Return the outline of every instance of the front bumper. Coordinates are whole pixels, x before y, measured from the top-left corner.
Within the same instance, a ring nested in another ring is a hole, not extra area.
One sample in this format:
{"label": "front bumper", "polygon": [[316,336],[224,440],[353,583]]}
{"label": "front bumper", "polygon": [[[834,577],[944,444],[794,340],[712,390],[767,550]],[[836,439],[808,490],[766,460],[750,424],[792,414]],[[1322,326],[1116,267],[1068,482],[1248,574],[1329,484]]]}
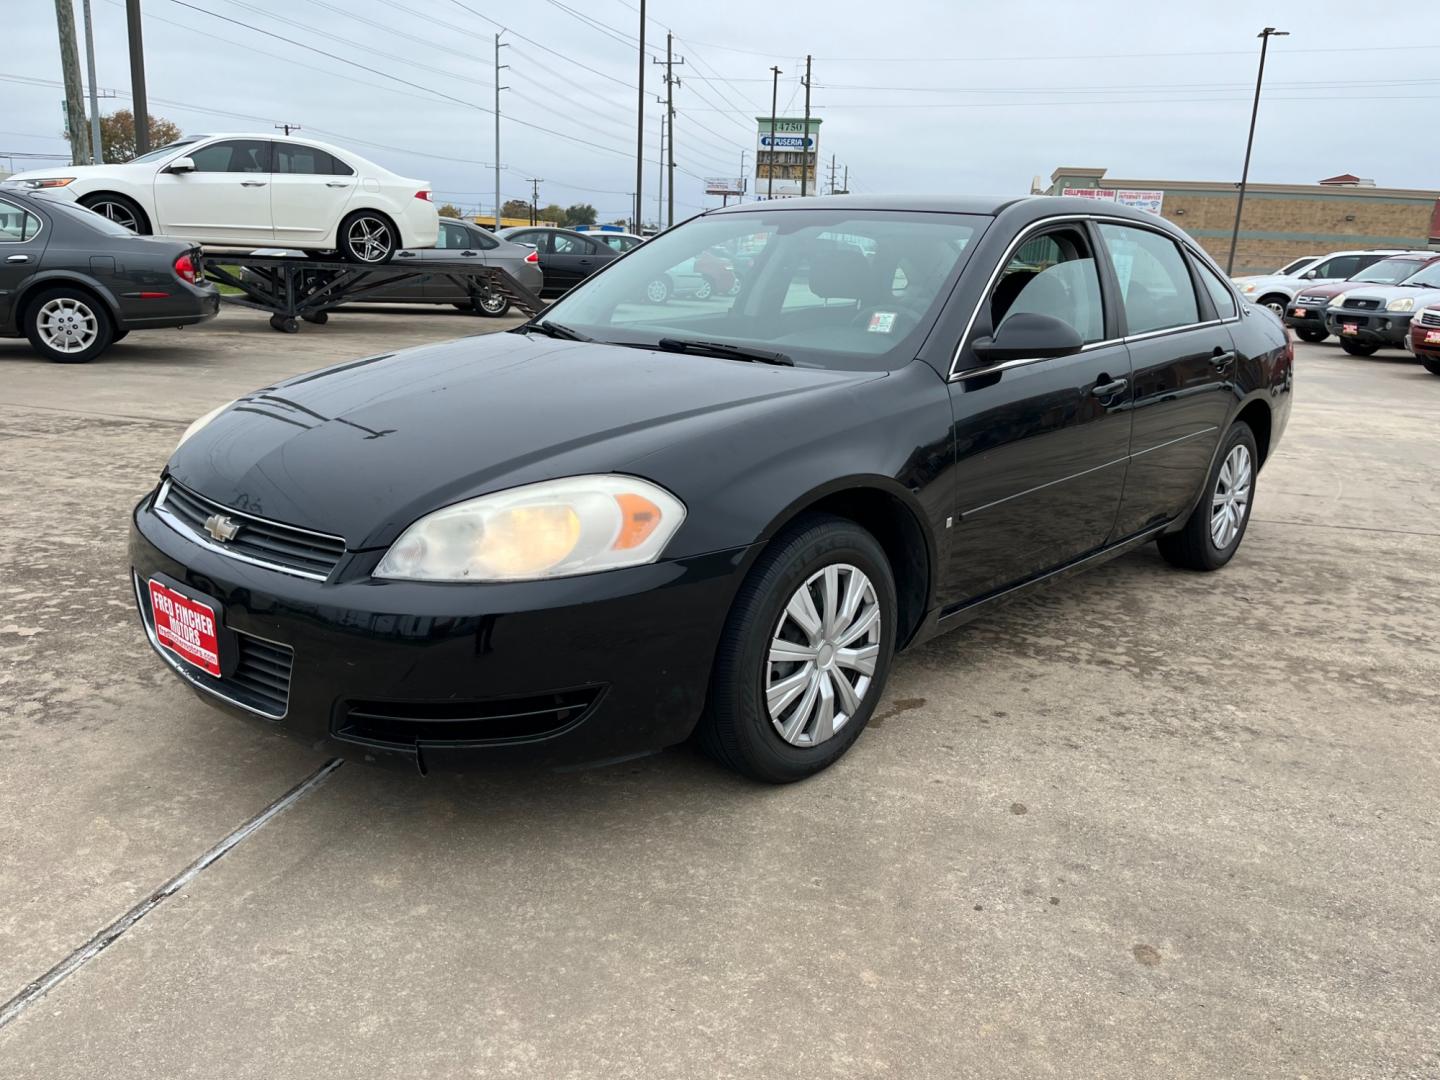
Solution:
{"label": "front bumper", "polygon": [[1286,326],[1298,330],[1328,331],[1325,318],[1327,301],[1317,304],[1301,304],[1297,299],[1287,304],[1283,321]]}
{"label": "front bumper", "polygon": [[1344,340],[1353,340],[1381,346],[1402,347],[1407,339],[1412,316],[1411,312],[1387,312],[1382,309],[1369,311],[1331,308],[1326,310],[1325,325],[1327,330]]}
{"label": "front bumper", "polygon": [[651,752],[686,739],[703,709],[715,646],[751,549],[742,548],[624,570],[554,581],[481,585],[379,581],[367,575],[380,553],[348,553],[325,583],[246,564],[193,542],[154,514],[152,493],[133,512],[129,551],[142,621],[155,647],[145,582],[158,574],[219,603],[220,625],[256,651],[257,698],[239,669],[217,680],[156,646],[168,665],[210,705],[342,755],[430,771],[465,769],[487,764],[573,765]]}
{"label": "front bumper", "polygon": [[[1428,358],[1440,358],[1440,313],[1431,311],[1420,313],[1421,317],[1412,320],[1406,345],[1412,353]],[[1426,315],[1433,320],[1433,324],[1424,320]]]}

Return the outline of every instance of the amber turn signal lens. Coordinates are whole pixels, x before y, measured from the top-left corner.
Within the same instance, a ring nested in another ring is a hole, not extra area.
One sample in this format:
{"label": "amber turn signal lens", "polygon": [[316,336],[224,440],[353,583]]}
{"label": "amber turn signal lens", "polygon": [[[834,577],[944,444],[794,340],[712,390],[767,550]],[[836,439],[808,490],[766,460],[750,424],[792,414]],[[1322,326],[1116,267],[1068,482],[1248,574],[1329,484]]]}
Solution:
{"label": "amber turn signal lens", "polygon": [[658,527],[662,514],[658,506],[642,496],[632,493],[624,493],[614,496],[622,514],[622,523],[613,547],[621,550],[637,547]]}

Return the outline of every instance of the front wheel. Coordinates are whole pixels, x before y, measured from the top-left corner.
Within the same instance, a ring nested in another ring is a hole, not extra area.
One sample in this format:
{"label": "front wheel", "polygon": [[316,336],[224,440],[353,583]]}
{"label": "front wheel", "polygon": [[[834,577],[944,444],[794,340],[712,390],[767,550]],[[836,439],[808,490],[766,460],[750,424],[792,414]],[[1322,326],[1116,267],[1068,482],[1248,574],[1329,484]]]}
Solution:
{"label": "front wheel", "polygon": [[341,257],[346,261],[361,264],[379,265],[389,262],[400,246],[394,225],[385,217],[375,212],[362,210],[346,216],[342,221],[338,230]]}
{"label": "front wheel", "polygon": [[1227,564],[1238,549],[1247,527],[1253,501],[1258,455],[1256,440],[1250,426],[1242,421],[1233,426],[1222,444],[1206,484],[1205,493],[1180,531],[1159,537],[1158,546],[1163,558],[1177,567],[1202,571],[1215,571]]}
{"label": "front wheel", "polygon": [[1440,358],[1419,357],[1424,369],[1433,375],[1440,376]]}
{"label": "front wheel", "polygon": [[1278,295],[1270,295],[1261,298],[1256,302],[1261,306],[1267,308],[1283,321],[1288,298]]}
{"label": "front wheel", "polygon": [[671,284],[667,278],[662,277],[652,280],[645,288],[645,299],[651,304],[665,304],[669,299],[672,292]]}
{"label": "front wheel", "polygon": [[1329,336],[1328,331],[1323,329],[1305,328],[1297,328],[1295,332],[1298,337],[1303,341],[1311,343],[1316,343],[1323,342]]}
{"label": "front wheel", "polygon": [[492,292],[481,295],[473,304],[472,310],[485,317],[495,318],[505,315],[510,309],[511,303],[504,295],[496,292]]}
{"label": "front wheel", "polygon": [[697,734],[703,750],[720,762],[756,780],[783,784],[808,777],[838,760],[858,738],[884,690],[896,641],[896,592],[889,560],[872,535],[850,520],[826,515],[807,516],[771,543],[740,588],[718,646],[706,710]]}
{"label": "front wheel", "polygon": [[80,205],[139,235],[150,235],[152,231],[149,221],[145,213],[135,201],[123,195],[108,193],[101,193],[78,200]]}
{"label": "front wheel", "polygon": [[108,313],[93,296],[72,287],[60,287],[42,292],[28,305],[24,321],[25,333],[35,351],[51,361],[61,363],[86,363],[98,356],[114,339],[114,330]]}
{"label": "front wheel", "polygon": [[1342,340],[1341,345],[1344,351],[1350,355],[1360,357],[1369,357],[1378,351],[1378,345],[1349,340]]}

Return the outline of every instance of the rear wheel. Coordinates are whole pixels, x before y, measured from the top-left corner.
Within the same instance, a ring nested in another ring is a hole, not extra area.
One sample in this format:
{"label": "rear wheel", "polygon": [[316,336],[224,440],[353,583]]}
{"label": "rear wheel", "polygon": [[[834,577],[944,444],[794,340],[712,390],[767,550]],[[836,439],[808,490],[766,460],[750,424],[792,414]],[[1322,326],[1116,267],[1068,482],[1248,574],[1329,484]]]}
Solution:
{"label": "rear wheel", "polygon": [[652,280],[645,288],[645,299],[652,304],[662,304],[668,301],[672,293],[672,288],[668,279],[663,277]]}
{"label": "rear wheel", "polygon": [[483,316],[493,318],[505,315],[510,309],[511,303],[504,295],[496,292],[483,294],[474,302],[472,310]]}
{"label": "rear wheel", "polygon": [[1322,342],[1329,336],[1328,331],[1323,329],[1305,328],[1297,328],[1295,332],[1298,337],[1305,342],[1316,343]]}
{"label": "rear wheel", "polygon": [[1205,493],[1180,531],[1159,537],[1158,546],[1163,557],[1174,566],[1201,571],[1214,571],[1228,563],[1238,549],[1248,524],[1255,488],[1256,466],[1259,460],[1255,436],[1247,423],[1237,422],[1231,429],[1222,445],[1206,484]]}
{"label": "rear wheel", "polygon": [[896,638],[896,593],[889,561],[873,536],[850,520],[824,515],[807,516],[775,540],[757,562],[737,595],[717,650],[706,711],[697,734],[703,750],[723,764],[757,780],[780,784],[803,779],[839,760],[860,735],[885,688]]}
{"label": "rear wheel", "polygon": [[24,322],[25,332],[33,347],[40,355],[58,363],[84,363],[94,359],[114,340],[114,332],[108,312],[92,295],[72,287],[62,286],[44,291],[33,299],[27,307]]}
{"label": "rear wheel", "polygon": [[1342,340],[1341,345],[1344,351],[1348,354],[1359,357],[1369,357],[1378,351],[1378,345],[1349,340]]}
{"label": "rear wheel", "polygon": [[125,196],[112,193],[98,193],[80,199],[79,204],[140,235],[150,235],[152,230],[148,217],[137,203]]}
{"label": "rear wheel", "polygon": [[389,262],[399,246],[397,231],[392,223],[383,215],[373,211],[361,210],[347,215],[340,224],[338,235],[341,256],[347,262],[378,265]]}
{"label": "rear wheel", "polygon": [[1428,372],[1434,375],[1440,376],[1440,358],[1420,357],[1421,363]]}

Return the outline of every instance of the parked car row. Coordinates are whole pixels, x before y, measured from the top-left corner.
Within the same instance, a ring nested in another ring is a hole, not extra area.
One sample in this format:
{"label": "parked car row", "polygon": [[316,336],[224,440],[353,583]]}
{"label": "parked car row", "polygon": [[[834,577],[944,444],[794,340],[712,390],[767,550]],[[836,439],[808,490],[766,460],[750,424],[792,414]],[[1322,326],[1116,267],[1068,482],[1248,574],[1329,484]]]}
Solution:
{"label": "parked car row", "polygon": [[1368,357],[1384,347],[1409,349],[1433,374],[1440,374],[1440,251],[1371,250],[1339,252],[1294,261],[1273,275],[1235,278],[1233,283],[1252,301],[1273,310],[1304,342],[1322,342],[1334,333],[1347,354]]}

